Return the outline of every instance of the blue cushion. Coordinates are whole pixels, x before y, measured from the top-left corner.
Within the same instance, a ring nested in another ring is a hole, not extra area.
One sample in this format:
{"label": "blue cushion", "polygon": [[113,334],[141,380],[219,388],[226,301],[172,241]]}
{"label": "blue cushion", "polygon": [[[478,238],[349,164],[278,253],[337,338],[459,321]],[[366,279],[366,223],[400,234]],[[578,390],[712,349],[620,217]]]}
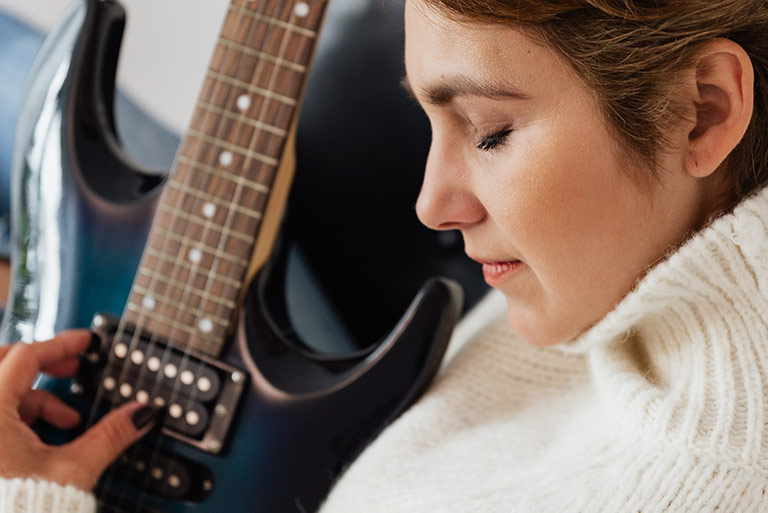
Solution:
{"label": "blue cushion", "polygon": [[20,103],[23,97],[27,76],[35,56],[43,41],[43,35],[10,15],[0,12],[0,72],[0,143],[0,254],[7,254],[10,202],[9,186],[10,182],[10,170],[14,135]]}

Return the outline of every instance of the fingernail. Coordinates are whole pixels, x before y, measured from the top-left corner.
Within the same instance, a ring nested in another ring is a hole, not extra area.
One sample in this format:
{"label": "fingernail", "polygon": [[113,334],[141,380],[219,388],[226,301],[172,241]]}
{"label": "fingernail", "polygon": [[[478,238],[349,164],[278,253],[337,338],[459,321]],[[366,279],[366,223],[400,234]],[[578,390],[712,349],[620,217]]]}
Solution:
{"label": "fingernail", "polygon": [[138,409],[132,414],[131,418],[132,422],[137,430],[141,430],[149,425],[152,421],[156,420],[156,410],[150,406],[145,405]]}

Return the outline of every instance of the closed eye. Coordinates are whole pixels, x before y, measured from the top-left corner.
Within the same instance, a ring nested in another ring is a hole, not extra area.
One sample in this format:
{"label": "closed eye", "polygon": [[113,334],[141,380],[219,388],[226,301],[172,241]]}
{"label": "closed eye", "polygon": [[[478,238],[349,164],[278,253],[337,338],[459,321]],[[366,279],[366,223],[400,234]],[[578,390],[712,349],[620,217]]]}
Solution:
{"label": "closed eye", "polygon": [[476,146],[480,150],[488,152],[493,150],[503,145],[507,140],[508,136],[512,133],[513,129],[508,128],[496,133],[482,137]]}

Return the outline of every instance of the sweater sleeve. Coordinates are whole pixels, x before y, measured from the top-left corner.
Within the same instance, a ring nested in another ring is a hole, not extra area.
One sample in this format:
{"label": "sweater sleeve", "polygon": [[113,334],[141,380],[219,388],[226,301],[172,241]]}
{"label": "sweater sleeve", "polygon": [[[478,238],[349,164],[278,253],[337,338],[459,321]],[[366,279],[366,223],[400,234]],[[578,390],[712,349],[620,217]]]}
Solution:
{"label": "sweater sleeve", "polygon": [[0,513],[96,513],[96,501],[92,494],[80,490],[72,486],[63,486],[50,482],[32,479],[0,479]]}

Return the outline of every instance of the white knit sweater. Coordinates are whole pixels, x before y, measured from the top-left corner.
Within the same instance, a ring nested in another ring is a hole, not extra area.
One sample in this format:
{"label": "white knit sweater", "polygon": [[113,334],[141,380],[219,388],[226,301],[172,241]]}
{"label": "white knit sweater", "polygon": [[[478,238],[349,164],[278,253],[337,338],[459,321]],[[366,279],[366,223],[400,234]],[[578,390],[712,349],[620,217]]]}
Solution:
{"label": "white knit sweater", "polygon": [[[367,449],[340,480],[322,509],[322,513],[581,512],[631,513],[692,512],[768,512],[768,236],[768,188],[693,237],[664,262],[656,266],[612,312],[573,343],[540,349],[515,340],[503,318],[496,315],[451,359],[430,391]],[[483,318],[498,310],[496,297],[475,315]]]}
{"label": "white knit sweater", "polygon": [[0,479],[0,513],[92,513],[96,507],[95,500],[92,495],[71,486],[64,487],[55,484],[31,479]]}
{"label": "white knit sweater", "polygon": [[768,192],[767,188],[703,230],[669,258],[654,268],[608,316],[573,343],[542,349],[516,341],[503,317],[489,324],[453,359],[430,392],[368,448],[340,480],[321,511],[327,513],[569,512],[644,513],[679,512],[768,512],[768,237]]}

